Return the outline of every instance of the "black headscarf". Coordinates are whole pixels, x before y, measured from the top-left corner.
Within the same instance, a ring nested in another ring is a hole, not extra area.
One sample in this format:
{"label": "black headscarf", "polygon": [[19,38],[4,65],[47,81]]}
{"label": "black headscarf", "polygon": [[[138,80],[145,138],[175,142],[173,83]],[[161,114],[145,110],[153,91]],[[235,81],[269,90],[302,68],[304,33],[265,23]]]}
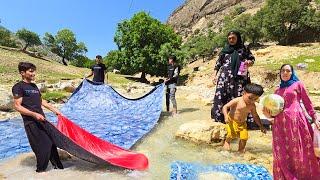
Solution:
{"label": "black headscarf", "polygon": [[239,49],[244,48],[244,44],[243,44],[240,32],[235,30],[233,30],[228,33],[228,36],[232,34],[235,34],[237,37],[237,41],[235,45],[230,45],[229,43],[222,49],[221,54],[231,54],[231,64],[232,72],[235,78],[236,76],[237,78],[237,73],[239,69],[240,65],[240,61],[238,51]]}

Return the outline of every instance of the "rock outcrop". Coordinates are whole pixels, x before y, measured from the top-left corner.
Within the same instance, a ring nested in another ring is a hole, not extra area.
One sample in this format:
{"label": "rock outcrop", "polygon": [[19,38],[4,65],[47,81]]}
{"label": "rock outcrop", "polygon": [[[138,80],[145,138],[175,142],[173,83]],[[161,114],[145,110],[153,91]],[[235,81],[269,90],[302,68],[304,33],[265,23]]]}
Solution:
{"label": "rock outcrop", "polygon": [[223,139],[225,138],[226,134],[225,124],[217,122],[214,122],[210,120],[196,120],[181,125],[177,131],[175,136],[181,138],[197,143],[205,143],[210,144],[214,142],[218,142]]}
{"label": "rock outcrop", "polygon": [[236,8],[241,9],[241,13],[248,13],[253,14],[257,12],[262,6],[265,0],[187,0],[184,4],[179,7],[172,13],[167,22],[167,23],[173,27],[176,32],[177,32],[185,38],[189,37],[196,32],[202,31],[205,32],[210,29],[217,33],[223,25],[224,18],[234,12]]}

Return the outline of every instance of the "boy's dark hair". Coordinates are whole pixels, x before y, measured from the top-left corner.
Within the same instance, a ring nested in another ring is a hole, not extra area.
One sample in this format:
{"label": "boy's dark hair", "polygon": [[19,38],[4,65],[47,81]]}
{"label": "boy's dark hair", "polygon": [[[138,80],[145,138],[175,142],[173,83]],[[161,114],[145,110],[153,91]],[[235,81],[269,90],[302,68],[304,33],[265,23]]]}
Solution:
{"label": "boy's dark hair", "polygon": [[247,93],[251,93],[257,95],[257,96],[261,96],[264,92],[263,87],[260,85],[253,83],[249,83],[251,84],[247,84],[244,88],[244,89]]}
{"label": "boy's dark hair", "polygon": [[174,63],[175,61],[176,63],[176,56],[172,55],[171,56],[170,55],[168,59],[172,59]]}
{"label": "boy's dark hair", "polygon": [[97,55],[96,58],[98,59],[102,59],[102,56],[101,55]]}
{"label": "boy's dark hair", "polygon": [[36,66],[33,64],[29,62],[20,62],[18,66],[19,74],[21,71],[25,72],[30,69],[35,70],[36,70]]}

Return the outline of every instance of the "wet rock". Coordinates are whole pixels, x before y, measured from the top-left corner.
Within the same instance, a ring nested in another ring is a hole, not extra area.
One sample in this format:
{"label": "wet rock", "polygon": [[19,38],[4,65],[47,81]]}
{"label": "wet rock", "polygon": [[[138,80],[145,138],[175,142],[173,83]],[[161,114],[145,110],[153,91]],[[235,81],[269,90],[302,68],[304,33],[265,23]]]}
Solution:
{"label": "wet rock", "polygon": [[63,90],[70,93],[74,92],[74,91],[78,85],[75,85],[77,84],[73,81],[66,81],[64,82],[60,82],[56,84],[53,85],[54,90]]}
{"label": "wet rock", "polygon": [[178,137],[191,141],[198,143],[205,143],[209,144],[213,142],[216,142],[220,140],[225,138],[226,135],[225,124],[220,123],[218,122],[214,122],[210,120],[196,120],[181,125],[176,133],[176,137]]}
{"label": "wet rock", "polygon": [[7,90],[0,88],[0,111],[9,111],[13,110],[13,97],[11,93]]}

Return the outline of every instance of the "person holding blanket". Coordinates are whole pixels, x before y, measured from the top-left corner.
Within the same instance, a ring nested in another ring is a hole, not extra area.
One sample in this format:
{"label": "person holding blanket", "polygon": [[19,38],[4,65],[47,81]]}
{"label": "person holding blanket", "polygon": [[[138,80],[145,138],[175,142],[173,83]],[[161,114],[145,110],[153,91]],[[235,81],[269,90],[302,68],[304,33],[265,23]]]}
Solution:
{"label": "person holding blanket", "polygon": [[37,163],[36,168],[37,166],[36,172],[44,172],[48,165],[49,159],[55,168],[63,169],[63,166],[59,158],[56,145],[54,144],[43,125],[44,123],[48,123],[45,118],[45,115],[43,111],[42,106],[46,107],[57,115],[61,115],[61,112],[41,98],[41,94],[37,86],[31,81],[34,81],[36,72],[36,67],[34,64],[27,62],[20,62],[18,66],[18,70],[22,77],[22,81],[18,82],[12,87],[12,91],[14,99],[14,107],[21,115],[23,119],[24,126],[31,148],[35,154]]}

